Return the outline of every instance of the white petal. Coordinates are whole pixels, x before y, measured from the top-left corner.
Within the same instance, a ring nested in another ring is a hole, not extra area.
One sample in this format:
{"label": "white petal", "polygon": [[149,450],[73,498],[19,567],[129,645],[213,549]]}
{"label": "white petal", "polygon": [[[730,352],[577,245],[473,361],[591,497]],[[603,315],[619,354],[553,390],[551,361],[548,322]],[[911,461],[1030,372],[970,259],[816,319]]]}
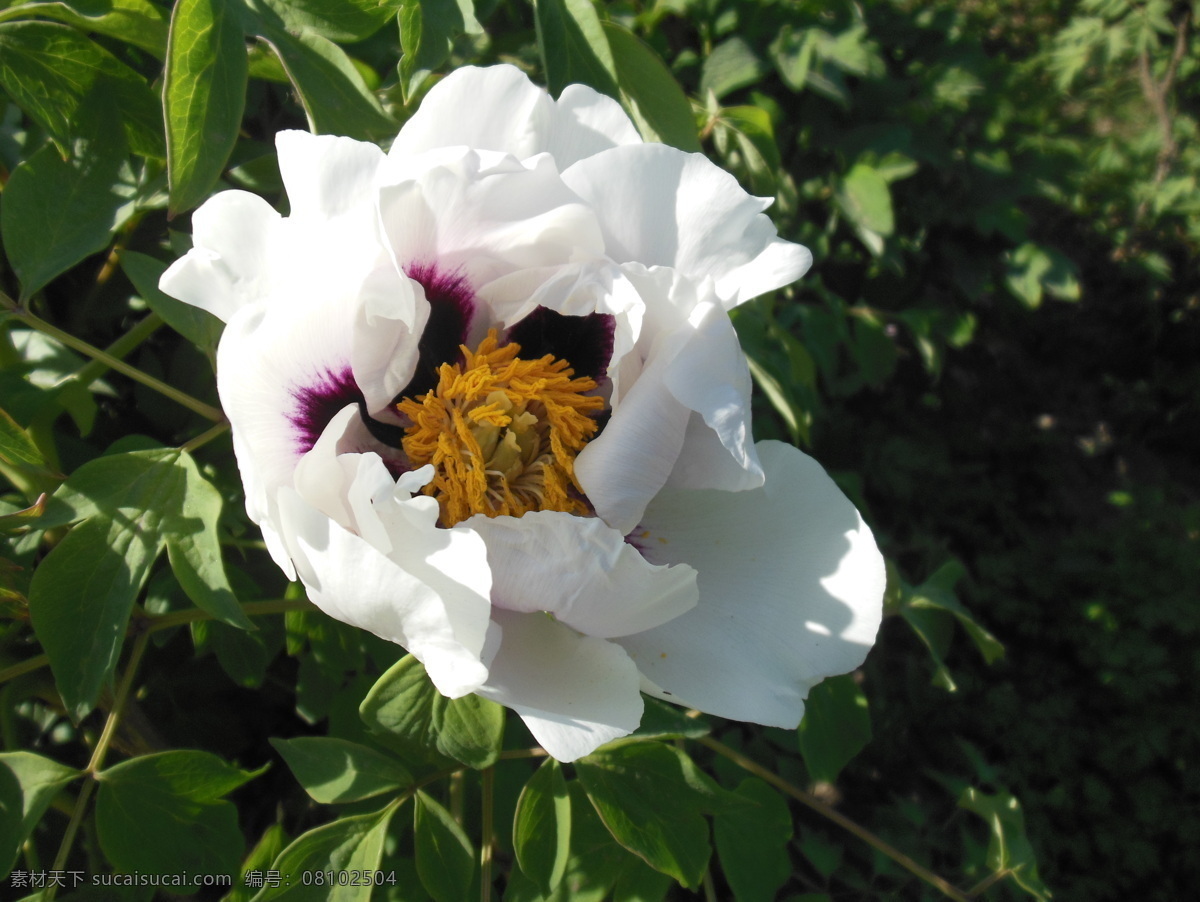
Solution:
{"label": "white petal", "polygon": [[269,272],[263,265],[276,241],[281,219],[278,213],[258,196],[242,191],[226,191],[213,196],[192,214],[193,248],[164,272],[159,284],[165,293],[211,313],[227,322],[246,305],[260,300],[271,291]]}
{"label": "white petal", "polygon": [[548,612],[561,622],[586,635],[608,638],[642,632],[670,621],[696,605],[695,571],[687,566],[664,567],[651,565],[620,534],[597,519],[549,511],[530,513],[519,518],[474,516],[462,524],[476,530],[485,540],[493,578],[492,601],[497,607],[520,612]]}
{"label": "white petal", "polygon": [[[700,414],[708,430],[692,428],[693,422],[689,420],[687,436],[669,484],[681,488],[718,488],[730,491],[752,488],[762,485],[764,477],[754,449],[750,420],[752,382],[747,363],[728,315],[722,308],[702,302],[692,312],[691,323],[696,330],[685,348],[668,364],[664,376],[666,386],[681,404]],[[721,455],[710,437],[715,437],[726,454]]]}
{"label": "white petal", "polygon": [[674,267],[696,281],[710,276],[727,308],[798,279],[811,265],[811,254],[803,247],[778,239],[774,225],[762,212],[770,202],[746,194],[734,178],[700,154],[688,154],[665,145],[645,144],[615,148],[581,160],[563,172],[563,180],[593,206],[602,224],[607,253],[620,264],[629,261]]}
{"label": "white petal", "polygon": [[515,710],[527,725],[536,740],[556,759],[567,763],[591,752],[604,743],[633,732],[639,724],[643,711],[638,670],[619,646],[605,640],[584,636],[544,614],[523,614],[496,609],[493,616],[503,631],[497,655],[490,661],[488,679],[477,693]]}
{"label": "white petal", "polygon": [[564,89],[557,102],[552,130],[543,149],[551,153],[560,171],[580,160],[615,146],[642,143],[642,139],[628,116],[617,101],[584,85],[572,84]]}
{"label": "white petal", "polygon": [[404,536],[404,554],[387,555],[365,539],[341,527],[286,487],[278,495],[283,538],[313,603],[335,619],[366,630],[406,648],[422,661],[438,690],[448,697],[459,697],[476,690],[488,675],[481,659],[491,604],[478,591],[478,573],[486,571],[486,553],[479,538],[458,530],[452,553],[472,579],[463,582],[447,576],[444,567],[433,566],[436,559],[445,557],[450,545],[431,522]]}
{"label": "white petal", "polygon": [[689,562],[699,571],[700,600],[696,608],[670,623],[640,635],[618,639],[662,697],[724,717],[792,729],[799,723],[808,690],[826,676],[848,672],[861,664],[873,642],[881,620],[885,575],[883,561],[869,530],[851,504],[817,463],[790,445],[764,441],[757,446],[767,478],[764,488],[744,492],[664,491],[649,507],[642,523],[649,535],[642,540],[647,558],[657,563]]}
{"label": "white petal", "polygon": [[379,196],[379,217],[396,261],[401,270],[413,263],[435,263],[440,271],[464,275],[475,289],[519,269],[563,264],[579,251],[599,255],[603,249],[599,228],[592,213],[562,182],[548,157],[536,157],[524,165],[510,157],[464,149],[431,155],[414,175],[414,165],[397,165],[390,159]]}
{"label": "white petal", "polygon": [[676,332],[660,344],[632,386],[625,388],[619,404],[614,406],[611,418],[601,433],[580,452],[574,463],[575,475],[597,514],[611,527],[626,535],[639,523],[647,504],[665,484],[680,453],[690,411],[675,398],[665,384],[665,371],[687,336]]}
{"label": "white petal", "polygon": [[403,128],[393,145],[391,155],[409,156],[440,147],[463,146],[508,153],[522,160],[543,152],[552,153],[560,169],[601,150],[642,140],[628,117],[615,101],[579,84],[567,87],[557,103],[513,66],[502,65],[486,68],[460,67],[431,89],[416,112]]}
{"label": "white petal", "polygon": [[291,130],[279,132],[275,137],[281,174],[286,188],[292,216],[331,219],[364,206],[369,210],[373,202],[373,186],[377,171],[385,156],[376,145],[338,136],[316,136],[304,131]]}

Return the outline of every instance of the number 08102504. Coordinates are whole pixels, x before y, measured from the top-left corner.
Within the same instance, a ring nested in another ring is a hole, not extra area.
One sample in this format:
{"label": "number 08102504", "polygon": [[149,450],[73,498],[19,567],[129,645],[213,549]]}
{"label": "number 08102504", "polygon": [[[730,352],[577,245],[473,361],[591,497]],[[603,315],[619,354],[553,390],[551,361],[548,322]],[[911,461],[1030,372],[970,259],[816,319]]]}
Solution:
{"label": "number 08102504", "polygon": [[331,871],[302,871],[301,876],[302,884],[308,886],[354,886],[395,885],[397,881],[395,873],[391,872],[364,870],[343,870]]}

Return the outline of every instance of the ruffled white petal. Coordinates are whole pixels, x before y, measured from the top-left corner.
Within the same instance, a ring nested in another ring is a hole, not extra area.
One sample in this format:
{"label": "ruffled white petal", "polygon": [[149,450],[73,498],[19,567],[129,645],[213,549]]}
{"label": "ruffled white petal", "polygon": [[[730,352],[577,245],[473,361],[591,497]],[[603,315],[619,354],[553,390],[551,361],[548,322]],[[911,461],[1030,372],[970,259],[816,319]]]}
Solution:
{"label": "ruffled white petal", "polygon": [[292,217],[335,219],[346,214],[357,215],[360,210],[370,210],[373,203],[373,189],[377,171],[386,156],[377,146],[348,138],[328,135],[318,136],[303,131],[291,130],[278,132],[276,142],[280,171],[286,187]]}
{"label": "ruffled white petal", "polygon": [[486,68],[460,67],[432,88],[413,117],[405,124],[391,149],[392,156],[412,156],[438,147],[464,146],[501,152],[523,159],[545,152],[553,154],[560,168],[606,148],[642,141],[631,121],[615,101],[581,85],[568,86],[557,103],[514,66],[502,65]]}
{"label": "ruffled white petal", "polygon": [[282,219],[272,207],[256,195],[241,191],[228,191],[216,194],[192,214],[193,249],[163,272],[159,285],[164,292],[210,313],[227,322],[242,308],[267,296],[271,289],[270,271],[263,265],[277,243]]}
{"label": "ruffled white petal", "polygon": [[591,752],[604,743],[631,733],[640,724],[643,708],[638,671],[626,653],[614,643],[580,634],[545,614],[523,614],[496,609],[492,617],[503,631],[499,647],[489,666],[488,680],[477,693],[511,708],[519,714],[537,741],[556,759],[567,763]]}
{"label": "ruffled white petal", "polygon": [[711,277],[726,308],[798,279],[811,266],[811,255],[806,248],[778,239],[774,225],[762,212],[771,202],[745,194],[734,178],[700,154],[688,154],[662,144],[617,147],[582,160],[563,171],[563,180],[594,208],[603,228],[607,253],[619,263],[633,262],[674,267],[696,281]]}
{"label": "ruffled white petal", "polygon": [[[331,616],[403,646],[424,663],[432,681],[443,695],[456,698],[476,690],[488,674],[481,660],[489,622],[491,581],[483,540],[469,529],[437,529],[437,505],[429,497],[411,497],[414,480],[393,481],[376,454],[329,455],[319,443],[300,470],[299,488],[310,497],[286,487],[279,491],[278,501],[284,541],[312,601]],[[327,503],[331,494],[336,498],[336,511],[322,510],[311,502]],[[335,517],[348,519],[359,534],[336,523]]]}
{"label": "ruffled white petal", "polygon": [[694,569],[685,565],[666,567],[651,565],[618,533],[596,518],[583,518],[560,512],[545,511],[525,514],[521,518],[473,516],[462,525],[475,529],[485,540],[493,578],[492,601],[498,608],[525,613],[547,612],[561,622],[582,633],[601,639],[638,633],[669,622],[694,607],[698,596]]}
{"label": "ruffled white petal", "polygon": [[690,562],[699,572],[700,601],[696,608],[664,626],[620,640],[658,695],[724,717],[788,728],[800,723],[808,690],[825,677],[850,671],[863,662],[880,625],[885,577],[883,561],[870,532],[855,509],[817,463],[791,446],[765,441],[757,446],[767,478],[764,488],[743,492],[665,491],[648,507],[643,523],[645,556],[657,563]]}
{"label": "ruffled white petal", "polygon": [[690,419],[682,448],[668,484],[681,488],[715,488],[738,491],[762,485],[764,477],[754,447],[750,421],[752,380],[736,334],[726,312],[716,305],[701,303],[691,312],[690,323],[695,330],[686,348],[669,362],[664,375],[665,386],[682,405],[699,415],[707,429],[694,428],[694,419]]}
{"label": "ruffled white petal", "polygon": [[636,381],[625,390],[604,430],[581,451],[574,463],[575,475],[599,517],[622,534],[627,534],[637,525],[648,503],[665,484],[680,453],[690,413],[671,393],[665,383],[665,371],[688,337],[682,333],[674,333],[658,347]]}
{"label": "ruffled white petal", "polygon": [[461,148],[429,153],[419,160],[390,158],[382,176],[385,183],[379,190],[379,218],[398,268],[403,269],[414,263],[435,263],[441,272],[465,276],[475,289],[516,270],[563,264],[578,252],[599,255],[603,250],[599,228],[591,211],[563,185],[549,156],[537,157],[523,164],[511,157]]}

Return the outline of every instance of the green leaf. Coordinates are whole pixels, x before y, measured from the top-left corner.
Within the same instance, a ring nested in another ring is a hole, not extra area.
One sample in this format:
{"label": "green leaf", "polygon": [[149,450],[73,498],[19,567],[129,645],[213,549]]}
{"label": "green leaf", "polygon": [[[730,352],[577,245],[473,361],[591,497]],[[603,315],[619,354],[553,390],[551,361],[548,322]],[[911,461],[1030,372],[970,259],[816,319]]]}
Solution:
{"label": "green leaf", "polygon": [[78,139],[89,136],[90,109],[102,98],[105,104],[121,112],[112,119],[122,124],[129,147],[137,154],[159,158],[164,156],[161,106],[140,75],[73,28],[53,23],[18,21],[0,23],[0,85],[32,118],[42,125],[64,152]]}
{"label": "green leaf", "polygon": [[959,806],[980,816],[988,823],[991,833],[987,853],[987,865],[995,872],[1011,872],[1014,880],[1031,895],[1040,900],[1050,900],[1050,893],[1038,874],[1036,856],[1027,836],[1022,811],[1018,800],[1006,791],[988,795],[972,787],[966,789],[958,801]]}
{"label": "green leaf", "polygon": [[784,799],[765,782],[756,778],[747,778],[736,788],[735,793],[753,804],[745,806],[731,806],[717,812],[714,821],[714,835],[722,871],[739,902],[772,902],[793,871],[787,849],[793,833],[791,814]]}
{"label": "green leaf", "polygon": [[798,92],[804,89],[812,63],[814,54],[818,41],[818,32],[814,29],[795,31],[790,24],[786,24],[770,47],[772,58],[783,81],[792,91]]}
{"label": "green leaf", "polygon": [[273,824],[265,830],[258,842],[246,857],[240,869],[239,879],[235,879],[233,889],[224,897],[221,902],[248,902],[258,892],[258,888],[248,885],[246,878],[247,873],[254,871],[262,872],[269,868],[287,844],[287,836],[281,824]]}
{"label": "green leaf", "polygon": [[438,902],[458,902],[467,899],[475,868],[475,853],[469,838],[446,810],[424,792],[417,792],[414,814],[414,841],[417,872],[426,891]]}
{"label": "green leaf", "polygon": [[0,515],[0,532],[14,531],[26,527],[38,527],[37,520],[44,514],[47,498],[43,492],[33,504],[25,508],[8,509]]}
{"label": "green leaf", "polygon": [[931,610],[944,611],[953,615],[968,634],[989,665],[1004,656],[1005,649],[1002,643],[992,634],[977,622],[971,614],[958,600],[954,592],[954,587],[967,572],[959,561],[951,560],[941,566],[922,584],[909,592],[904,603],[908,610]]}
{"label": "green leaf", "polygon": [[1040,305],[1045,292],[1061,300],[1074,301],[1080,299],[1081,293],[1077,267],[1071,260],[1056,250],[1026,242],[1018,247],[1009,255],[1006,276],[1006,283],[1011,292],[1027,307],[1033,309]]}
{"label": "green leaf", "polygon": [[503,735],[504,707],[476,696],[448,700],[435,689],[418,659],[408,654],[380,677],[363,701],[359,711],[363,720],[374,729],[397,741],[401,748],[410,753],[424,754],[432,750],[474,768],[481,769],[491,766],[498,757]]}
{"label": "green leaf", "polygon": [[[65,703],[78,717],[90,710],[116,662],[132,605],[156,557],[166,544],[173,544],[172,562],[183,587],[203,609],[234,626],[252,627],[229,591],[215,532],[221,501],[219,494],[199,473],[190,456],[169,448],[108,455],[81,466],[57,491],[39,525],[45,528],[81,520],[39,566],[31,583],[30,610],[34,628],[47,653]],[[80,609],[79,598],[88,598],[88,606]]]}
{"label": "green leaf", "polygon": [[402,0],[261,0],[262,4],[275,13],[291,33],[306,31],[339,43],[351,43],[364,40],[376,32],[393,17],[401,6]]}
{"label": "green leaf", "polygon": [[5,13],[28,17],[35,15],[72,25],[85,32],[98,33],[132,44],[162,59],[165,53],[168,30],[166,18],[161,10],[148,0],[101,0],[97,3],[86,0],[54,0],[54,2],[37,2],[21,4],[0,13],[0,21],[8,17]]}
{"label": "green leaf", "polygon": [[517,801],[513,830],[513,845],[520,868],[538,887],[545,895],[549,895],[561,881],[565,874],[570,850],[571,824],[571,803],[560,765],[553,759],[547,759],[525,785]]}
{"label": "green leaf", "polygon": [[586,84],[613,98],[619,97],[613,53],[592,0],[534,0],[537,43],[546,76],[548,88],[553,96],[558,97],[566,86],[573,83]]}
{"label": "green leaf", "polygon": [[362,140],[371,140],[394,137],[398,124],[386,114],[345,52],[336,44],[318,34],[307,32],[292,35],[275,23],[259,21],[257,35],[273,48],[298,94],[308,119],[310,130],[318,134],[344,135]]}
{"label": "green leaf", "polygon": [[30,617],[36,634],[45,651],[65,706],[75,719],[83,718],[95,705],[101,690],[116,666],[132,606],[162,546],[162,536],[146,521],[154,519],[153,511],[130,519],[116,519],[103,515],[92,517],[70,531],[42,562],[33,575],[29,596]]}
{"label": "green leaf", "polygon": [[224,501],[216,488],[201,475],[190,455],[182,452],[175,462],[175,467],[183,471],[184,479],[182,503],[169,514],[165,527],[167,549],[172,570],[187,595],[198,607],[224,623],[246,630],[256,629],[241,608],[230,586],[224,567],[217,527]]}
{"label": "green leaf", "polygon": [[716,46],[703,63],[699,90],[701,99],[707,98],[710,92],[718,99],[734,91],[754,84],[766,73],[766,67],[744,38],[733,36]]}
{"label": "green leaf", "polygon": [[366,746],[340,739],[324,737],[300,737],[293,739],[270,739],[271,743],[284,759],[300,783],[314,800],[323,804],[335,804],[361,800],[411,785],[412,775],[394,759]]}
{"label": "green leaf", "polygon": [[399,805],[395,801],[378,812],[341,818],[304,833],[290,844],[272,864],[270,869],[288,877],[277,886],[265,886],[254,898],[253,902],[283,899],[293,902],[322,902],[329,899],[338,902],[366,902],[371,898],[372,885],[343,886],[309,880],[307,886],[300,875],[307,874],[311,876],[332,872],[373,871],[379,870],[389,822]]}
{"label": "green leaf", "polygon": [[172,14],[163,90],[163,101],[166,125],[170,210],[173,214],[195,207],[210,194],[234,147],[242,119],[248,75],[248,65],[243,30],[230,0],[179,0]]}
{"label": "green leaf", "polygon": [[776,173],[782,166],[770,116],[765,110],[751,106],[723,107],[714,123],[714,138],[718,151],[724,155],[728,155],[735,151],[750,178],[751,188],[757,194],[774,195],[776,188]]}
{"label": "green leaf", "polygon": [[451,53],[454,38],[463,33],[481,34],[483,30],[475,16],[473,0],[402,0],[399,19],[401,44],[403,54],[398,68],[406,101],[412,96],[430,72],[443,64]]}
{"label": "green leaf", "polygon": [[619,843],[642,858],[655,869],[674,878],[687,888],[699,886],[711,853],[707,825],[701,813],[713,807],[716,789],[681,750],[653,742],[637,742],[617,746],[596,752],[576,762],[575,767],[588,796],[605,825]]}
{"label": "green leaf", "polygon": [[22,845],[30,835],[60,789],[79,776],[81,772],[31,752],[18,751],[0,753],[0,879],[9,873]]}
{"label": "green leaf", "polygon": [[680,707],[644,696],[644,712],[639,727],[632,735],[640,739],[695,738],[707,735],[711,732],[711,727],[704,719],[689,717]]}
{"label": "green leaf", "polygon": [[799,728],[799,746],[810,774],[814,780],[833,783],[845,765],[869,743],[872,737],[871,722],[867,699],[850,674],[825,679],[811,690],[806,701],[804,717]]}
{"label": "green leaf", "polygon": [[695,119],[689,102],[678,82],[655,51],[630,31],[617,23],[606,21],[602,24],[616,71],[621,98],[644,139],[668,144],[688,152],[697,152],[701,149]]}
{"label": "green leaf", "polygon": [[877,255],[882,252],[882,238],[892,234],[894,227],[893,209],[887,180],[874,168],[864,163],[856,163],[840,182],[835,196],[838,207],[859,232],[860,237],[872,252]]}
{"label": "green leaf", "polygon": [[[115,128],[102,129],[93,137],[75,141],[73,158],[64,160],[53,145],[48,143],[15,168],[4,191],[4,202],[0,209],[0,234],[9,260],[21,283],[21,297],[24,301],[65,270],[107,246],[114,230],[118,227],[131,197],[120,181],[127,156],[124,141]],[[0,57],[4,49],[0,40]]]}
{"label": "green leaf", "polygon": [[12,418],[4,409],[0,407],[0,462],[28,472],[45,472],[45,462],[40,451],[26,432]]}
{"label": "green leaf", "polygon": [[[245,844],[239,828],[236,807],[220,798],[261,773],[242,771],[208,752],[176,750],[144,756],[125,761],[98,774],[99,790],[96,805],[96,826],[101,846],[110,862],[121,871],[166,874],[227,874],[236,872]],[[180,887],[181,892],[190,892],[190,887]]]}
{"label": "green leaf", "polygon": [[224,322],[206,311],[172,298],[158,289],[158,281],[168,265],[148,255],[126,250],[120,253],[120,264],[141,298],[173,329],[209,355],[213,353],[224,327]]}

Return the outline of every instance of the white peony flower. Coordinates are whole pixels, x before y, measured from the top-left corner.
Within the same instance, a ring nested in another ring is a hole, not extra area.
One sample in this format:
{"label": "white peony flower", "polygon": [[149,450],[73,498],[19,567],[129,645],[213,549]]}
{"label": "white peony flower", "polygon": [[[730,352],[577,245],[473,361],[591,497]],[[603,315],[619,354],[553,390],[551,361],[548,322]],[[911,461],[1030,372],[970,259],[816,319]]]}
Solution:
{"label": "white peony flower", "polygon": [[402,645],[423,662],[437,689],[451,698],[474,692],[515,709],[547,752],[570,761],[638,727],[645,693],[729,718],[795,728],[812,685],[861,664],[879,626],[885,569],[870,530],[817,463],[793,447],[750,438],[750,376],[726,311],[803,275],[812,260],[806,249],[780,239],[756,198],[703,156],[643,142],[617,103],[583,86],[570,86],[556,102],[512,66],[459,69],[433,88],[388,152],[350,139],[284,131],[276,142],[291,209],[285,218],[255,195],[232,190],[215,196],[193,214],[194,248],[163,275],[162,290],[221,317],[227,324],[218,352],[218,388],[230,421],[251,519],[260,524],[273,557],[327,614]]}

